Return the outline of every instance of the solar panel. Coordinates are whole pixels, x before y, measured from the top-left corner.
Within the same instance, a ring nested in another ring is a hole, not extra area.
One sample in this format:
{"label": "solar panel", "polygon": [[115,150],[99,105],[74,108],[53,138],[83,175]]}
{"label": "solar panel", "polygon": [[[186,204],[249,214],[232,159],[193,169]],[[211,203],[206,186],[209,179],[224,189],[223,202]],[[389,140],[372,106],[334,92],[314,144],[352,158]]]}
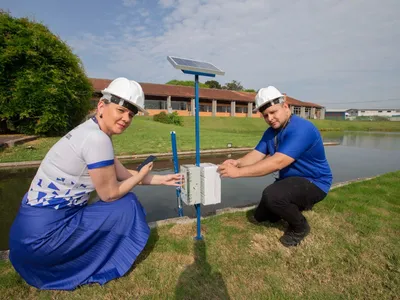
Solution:
{"label": "solar panel", "polygon": [[191,71],[203,73],[212,74],[224,75],[226,73],[212,64],[207,62],[198,61],[190,59],[180,58],[171,56],[167,56],[168,60],[176,69],[179,69],[183,71],[188,70],[186,71]]}

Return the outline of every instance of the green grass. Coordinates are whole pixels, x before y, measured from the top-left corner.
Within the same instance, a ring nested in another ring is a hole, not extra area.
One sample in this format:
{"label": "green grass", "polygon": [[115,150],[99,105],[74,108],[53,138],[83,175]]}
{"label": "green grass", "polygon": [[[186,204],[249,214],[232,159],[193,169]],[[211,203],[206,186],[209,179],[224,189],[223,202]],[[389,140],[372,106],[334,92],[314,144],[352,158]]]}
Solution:
{"label": "green grass", "polygon": [[[113,137],[115,152],[118,155],[141,154],[148,153],[171,152],[170,131],[176,131],[178,151],[195,150],[195,136],[194,132],[195,126],[193,117],[184,117],[184,126],[182,127],[155,122],[149,117],[138,117],[133,120],[132,125],[121,135]],[[267,127],[263,119],[259,118],[228,118],[220,117],[216,118],[204,117],[200,119],[201,136],[200,145],[201,149],[211,149],[226,148],[227,143],[232,143],[233,147],[254,147]],[[21,145],[11,148],[0,150],[0,162],[7,162],[41,160],[50,148],[60,137],[55,138],[43,138]],[[319,120],[313,120],[313,122],[322,132],[347,130],[368,131],[400,131],[400,122],[370,122]],[[31,145],[33,149],[26,147]]]}
{"label": "green grass", "polygon": [[102,287],[97,285],[85,286],[72,292],[52,291],[39,291],[27,285],[16,273],[9,262],[0,262],[0,298],[5,299],[190,299],[288,299],[397,299],[400,294],[400,187],[400,171],[381,176],[373,180],[352,184],[332,190],[326,199],[315,206],[314,210],[305,213],[311,226],[311,233],[299,247],[286,249],[278,241],[285,224],[254,224],[251,220],[252,211],[231,213],[206,218],[202,223],[203,242],[196,242],[192,239],[196,232],[195,224],[166,225],[153,229],[147,246],[132,270],[125,276]]}

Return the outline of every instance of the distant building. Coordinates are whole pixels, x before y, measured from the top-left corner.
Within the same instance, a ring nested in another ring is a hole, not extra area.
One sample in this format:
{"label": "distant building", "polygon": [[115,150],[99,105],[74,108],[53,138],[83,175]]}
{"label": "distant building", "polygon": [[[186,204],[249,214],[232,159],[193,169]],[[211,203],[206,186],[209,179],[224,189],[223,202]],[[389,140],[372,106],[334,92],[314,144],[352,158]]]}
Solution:
{"label": "distant building", "polygon": [[382,108],[378,109],[358,109],[358,113],[357,116],[373,116],[390,117],[399,116],[400,114],[400,109],[389,109],[391,108],[385,109]]}
{"label": "distant building", "polygon": [[355,109],[330,109],[326,108],[325,115],[325,119],[338,120],[354,119],[357,115],[357,110]]}
{"label": "distant building", "polygon": [[[260,114],[253,114],[252,111],[256,93],[234,91],[228,90],[200,88],[199,90],[200,116],[247,117],[260,117]],[[195,107],[194,92],[194,87],[146,83],[140,83],[143,89],[145,96],[145,107],[151,116],[163,111],[168,112],[176,111],[180,116],[192,116]],[[292,113],[308,119],[324,119],[325,115],[325,108],[315,103],[305,102],[296,99],[285,95],[285,99],[291,109]],[[97,79],[91,78],[90,80],[95,91],[92,101],[98,101],[101,95],[101,90],[108,86],[111,80],[107,79]]]}
{"label": "distant building", "polygon": [[380,108],[368,109],[331,109],[327,108],[325,114],[325,119],[343,120],[348,119],[352,120],[358,117],[384,117],[390,120],[397,120],[400,116],[400,109],[384,109]]}

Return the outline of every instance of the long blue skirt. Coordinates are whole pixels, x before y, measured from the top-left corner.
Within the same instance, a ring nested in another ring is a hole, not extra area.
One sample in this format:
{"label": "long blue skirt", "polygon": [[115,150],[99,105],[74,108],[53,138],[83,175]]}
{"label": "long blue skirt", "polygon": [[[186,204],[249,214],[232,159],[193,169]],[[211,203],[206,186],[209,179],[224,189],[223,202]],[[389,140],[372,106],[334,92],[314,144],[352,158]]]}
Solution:
{"label": "long blue skirt", "polygon": [[98,283],[102,285],[111,280],[122,276],[130,269],[137,257],[146,245],[150,232],[145,216],[145,211],[133,192],[128,194],[118,200],[111,202],[99,201],[90,205],[57,210],[46,207],[33,207],[26,204],[26,194],[23,200],[19,211],[10,231],[10,260],[16,270],[28,284],[40,289],[72,290],[81,285],[92,283]]}

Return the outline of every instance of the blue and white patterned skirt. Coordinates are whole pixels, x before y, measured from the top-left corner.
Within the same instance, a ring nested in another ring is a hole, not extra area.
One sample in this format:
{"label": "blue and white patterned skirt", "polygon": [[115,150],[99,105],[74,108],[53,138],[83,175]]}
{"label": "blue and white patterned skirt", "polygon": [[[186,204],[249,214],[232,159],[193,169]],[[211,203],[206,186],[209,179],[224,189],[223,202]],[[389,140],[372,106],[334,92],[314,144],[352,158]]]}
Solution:
{"label": "blue and white patterned skirt", "polygon": [[102,285],[111,280],[122,276],[130,269],[137,257],[146,245],[150,232],[143,207],[133,193],[129,193],[117,201],[109,202],[99,201],[93,204],[80,207],[66,208],[57,210],[49,207],[33,207],[26,204],[26,194],[23,200],[19,211],[10,231],[10,260],[16,270],[27,283],[40,289],[72,290],[81,285],[92,283],[98,283]]}

